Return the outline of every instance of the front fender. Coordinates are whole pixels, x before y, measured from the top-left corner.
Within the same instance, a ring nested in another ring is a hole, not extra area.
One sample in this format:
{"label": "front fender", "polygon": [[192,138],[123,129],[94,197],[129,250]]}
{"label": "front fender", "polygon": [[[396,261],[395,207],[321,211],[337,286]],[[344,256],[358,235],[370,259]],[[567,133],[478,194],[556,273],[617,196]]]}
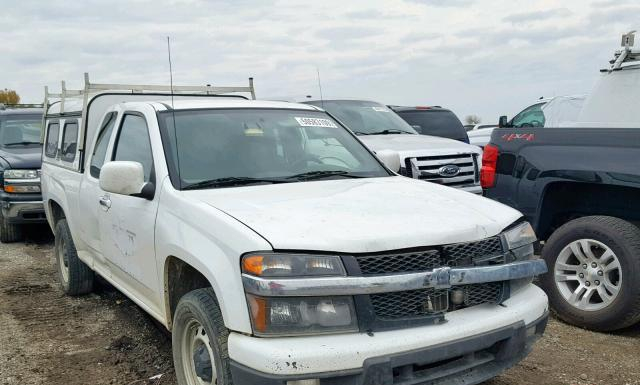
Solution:
{"label": "front fender", "polygon": [[[156,248],[158,277],[161,283],[160,287],[167,287],[165,270],[166,260],[172,256],[182,260],[204,275],[213,288],[219,303],[226,327],[232,330],[250,334],[252,330],[240,270],[240,256],[246,252],[258,250],[271,250],[271,245],[258,235],[237,220],[218,210],[201,202],[186,199],[176,190],[162,195],[156,225]],[[170,320],[170,309],[165,299],[165,312]]]}

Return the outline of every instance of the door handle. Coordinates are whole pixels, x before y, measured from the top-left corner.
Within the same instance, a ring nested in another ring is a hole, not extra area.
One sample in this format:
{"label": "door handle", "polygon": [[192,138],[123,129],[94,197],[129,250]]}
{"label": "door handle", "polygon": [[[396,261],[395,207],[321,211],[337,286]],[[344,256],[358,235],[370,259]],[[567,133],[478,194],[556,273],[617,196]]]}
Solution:
{"label": "door handle", "polygon": [[109,197],[107,196],[101,196],[99,200],[99,204],[106,210],[108,210],[111,206],[111,201]]}

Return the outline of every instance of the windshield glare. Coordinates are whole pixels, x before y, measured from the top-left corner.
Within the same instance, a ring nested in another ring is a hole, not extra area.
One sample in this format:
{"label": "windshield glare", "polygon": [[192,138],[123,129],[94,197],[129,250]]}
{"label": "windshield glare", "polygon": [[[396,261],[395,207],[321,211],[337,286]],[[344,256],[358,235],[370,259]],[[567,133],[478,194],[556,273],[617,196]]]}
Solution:
{"label": "windshield glare", "polygon": [[14,144],[40,144],[41,128],[42,121],[40,116],[9,116],[0,118],[0,145],[4,146]]}
{"label": "windshield glare", "polygon": [[366,101],[334,100],[322,101],[307,102],[312,104],[322,108],[338,119],[343,123],[357,135],[383,133],[386,129],[391,133],[403,133],[418,134],[415,130],[391,110],[382,104]]}
{"label": "windshield glare", "polygon": [[225,178],[249,178],[295,182],[298,175],[308,173],[318,174],[328,170],[342,175],[332,175],[328,178],[390,176],[383,166],[345,129],[324,112],[300,110],[260,109],[202,110],[178,111],[159,113],[161,124],[170,142],[166,152],[178,172],[181,188],[198,183]]}

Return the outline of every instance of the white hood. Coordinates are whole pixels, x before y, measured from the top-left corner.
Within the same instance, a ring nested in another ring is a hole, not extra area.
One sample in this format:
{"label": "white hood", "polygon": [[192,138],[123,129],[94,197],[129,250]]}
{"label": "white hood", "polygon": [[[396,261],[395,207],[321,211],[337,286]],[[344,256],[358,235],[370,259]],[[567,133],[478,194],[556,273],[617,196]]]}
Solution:
{"label": "white hood", "polygon": [[190,191],[184,193],[187,197],[200,200],[232,216],[266,239],[275,250],[307,250],[361,253],[472,241],[495,235],[522,216],[519,212],[497,202],[455,189],[402,177],[328,180]]}
{"label": "white hood", "polygon": [[357,137],[372,151],[391,150],[398,152],[403,159],[409,157],[447,155],[481,153],[481,148],[451,139],[424,135],[394,134],[388,135],[362,135]]}

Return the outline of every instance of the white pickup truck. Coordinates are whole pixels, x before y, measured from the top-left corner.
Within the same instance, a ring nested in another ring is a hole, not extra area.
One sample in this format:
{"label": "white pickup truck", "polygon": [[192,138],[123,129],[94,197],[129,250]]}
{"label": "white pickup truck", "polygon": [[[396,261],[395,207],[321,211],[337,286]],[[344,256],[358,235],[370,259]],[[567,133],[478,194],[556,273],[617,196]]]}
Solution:
{"label": "white pickup truck", "polygon": [[348,130],[322,110],[310,105],[257,101],[210,94],[248,89],[175,87],[172,96],[160,87],[90,84],[87,77],[84,91],[65,92],[46,106],[42,187],[48,221],[55,232],[55,252],[62,289],[71,296],[91,292],[96,273],[106,279],[171,331],[176,374],[180,385],[225,384],[296,385],[343,384],[475,384],[494,376],[523,359],[546,327],[548,304],[546,295],[531,283],[534,276],[547,272],[545,262],[533,256],[534,232],[518,211],[471,193],[395,175]]}

